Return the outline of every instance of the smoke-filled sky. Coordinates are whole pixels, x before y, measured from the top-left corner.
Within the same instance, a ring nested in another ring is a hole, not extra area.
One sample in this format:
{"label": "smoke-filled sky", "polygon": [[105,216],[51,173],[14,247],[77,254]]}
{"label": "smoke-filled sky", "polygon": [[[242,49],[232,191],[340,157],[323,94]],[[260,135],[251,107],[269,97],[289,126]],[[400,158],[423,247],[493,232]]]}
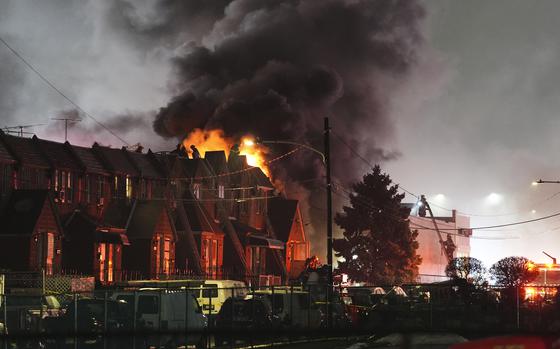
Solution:
{"label": "smoke-filled sky", "polygon": [[[499,224],[537,217],[559,211],[560,196],[554,197],[560,186],[529,186],[533,178],[559,179],[560,160],[555,157],[560,145],[556,112],[560,99],[559,41],[554,20],[560,4],[552,0],[533,3],[519,0],[469,1],[270,1],[121,1],[0,0],[0,36],[85,110],[108,125],[131,144],[139,142],[155,150],[172,149],[184,126],[217,125],[233,133],[241,132],[245,123],[252,132],[273,136],[278,119],[290,121],[280,135],[304,141],[321,134],[322,116],[331,113],[334,130],[373,162],[380,161],[387,172],[410,191],[432,197],[438,205],[472,214],[472,226]],[[63,140],[63,126],[49,119],[70,113],[73,108],[25,67],[0,44],[0,126],[42,123],[49,124],[34,129],[40,137]],[[497,237],[505,240],[474,239],[472,255],[490,263],[509,255],[522,255],[546,262],[541,250],[560,256],[559,218],[538,223],[475,233],[481,237]],[[357,177],[368,167],[349,152],[342,143],[332,139],[336,177],[344,181]],[[70,142],[88,145],[96,140],[119,147],[121,143],[83,116],[84,121],[70,131]],[[297,168],[297,178],[306,177],[305,168]],[[159,135],[152,129],[154,119]]]}

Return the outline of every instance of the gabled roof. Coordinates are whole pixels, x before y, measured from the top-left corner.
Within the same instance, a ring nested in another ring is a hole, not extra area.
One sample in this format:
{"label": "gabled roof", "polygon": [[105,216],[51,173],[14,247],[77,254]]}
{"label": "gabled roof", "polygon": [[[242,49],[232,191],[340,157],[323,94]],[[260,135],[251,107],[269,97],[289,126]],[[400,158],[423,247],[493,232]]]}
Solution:
{"label": "gabled roof", "polygon": [[201,179],[201,177],[212,177],[213,175],[210,170],[207,166],[207,164],[204,159],[197,159],[179,158],[184,170],[186,177],[197,179]]}
{"label": "gabled roof", "polygon": [[274,187],[270,180],[259,167],[253,167],[248,171],[251,175],[253,180],[253,184],[257,185],[257,186],[270,189],[274,189]]}
{"label": "gabled roof", "polygon": [[49,162],[57,169],[61,169],[77,171],[81,171],[82,169],[81,164],[78,159],[74,158],[73,154],[69,150],[67,144],[61,143],[35,138],[35,142],[40,148],[43,155],[47,157]]}
{"label": "gabled roof", "polygon": [[207,162],[216,175],[219,175],[228,172],[227,166],[227,162],[226,158],[225,151],[206,151],[204,158]]}
{"label": "gabled roof", "polygon": [[276,197],[268,200],[268,216],[277,238],[282,241],[287,242],[294,221],[296,217],[298,204],[298,200],[293,200]]}
{"label": "gabled roof", "polygon": [[151,239],[153,236],[157,225],[161,216],[167,209],[163,200],[137,200],[135,204],[126,230],[127,236],[131,239]]}
{"label": "gabled roof", "polygon": [[173,172],[176,170],[177,156],[176,156],[172,154],[152,153],[152,155],[159,165],[165,172],[167,177],[168,176],[172,176],[176,173]]}
{"label": "gabled roof", "polygon": [[[50,200],[48,190],[14,190],[8,199],[0,216],[0,221],[2,225],[0,230],[0,234],[13,235],[31,235],[35,227],[43,209],[46,203],[50,205],[52,211],[55,207]],[[51,228],[61,231],[57,213],[53,210],[53,214],[55,218],[56,226]]]}
{"label": "gabled roof", "polygon": [[116,243],[126,245],[130,245],[127,237],[122,230],[114,231],[107,229],[83,212],[78,211],[74,211],[65,224],[65,233],[67,241],[71,241],[74,237],[81,236],[87,236],[92,240],[97,242]]}
{"label": "gabled roof", "polygon": [[135,167],[139,169],[142,177],[147,178],[161,178],[166,177],[164,173],[163,168],[157,168],[155,162],[150,159],[150,154],[141,153],[137,152],[125,151],[125,153],[128,157],[130,161],[134,163]]}
{"label": "gabled roof", "polygon": [[65,235],[66,240],[70,241],[74,237],[79,235],[92,236],[97,228],[98,224],[97,222],[85,214],[79,211],[74,211],[66,221],[64,225]]}
{"label": "gabled roof", "polygon": [[200,231],[219,233],[223,233],[223,231],[219,224],[215,222],[202,204],[196,200],[188,192],[184,197],[183,203],[192,232],[202,232]]}
{"label": "gabled roof", "polygon": [[106,169],[102,163],[96,155],[91,148],[88,148],[79,146],[71,145],[71,149],[74,153],[81,161],[85,167],[87,172],[98,174],[107,175],[109,174],[108,169]]}
{"label": "gabled roof", "polygon": [[38,148],[33,139],[29,138],[19,137],[14,136],[5,134],[1,134],[0,136],[7,146],[7,147],[17,159],[19,161],[24,165],[29,166],[38,167],[47,169],[51,167],[49,163],[45,158]]}
{"label": "gabled roof", "polygon": [[122,199],[120,200],[111,200],[104,212],[104,214],[101,220],[101,225],[112,227],[125,229],[127,225],[131,212],[133,209],[133,205],[126,200]]}
{"label": "gabled roof", "polygon": [[[3,136],[0,136],[0,162],[5,163],[13,163],[17,162],[17,160],[10,152],[6,146],[1,140]],[[4,135],[1,132],[3,131],[0,131],[0,135]]]}
{"label": "gabled roof", "polygon": [[125,174],[129,175],[133,177],[138,177],[139,173],[137,169],[133,163],[127,158],[125,151],[127,150],[111,148],[107,147],[94,143],[92,148],[99,156],[102,161],[108,169],[112,172],[120,174]]}

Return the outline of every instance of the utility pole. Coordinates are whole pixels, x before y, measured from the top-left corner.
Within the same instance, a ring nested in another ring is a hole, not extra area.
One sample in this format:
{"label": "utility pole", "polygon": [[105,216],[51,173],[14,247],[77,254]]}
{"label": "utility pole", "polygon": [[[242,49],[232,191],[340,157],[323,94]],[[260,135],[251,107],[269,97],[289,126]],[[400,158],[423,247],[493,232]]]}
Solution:
{"label": "utility pole", "polygon": [[64,121],[65,127],[65,142],[67,142],[68,138],[68,122],[80,122],[81,120],[82,119],[66,118],[53,118],[50,120],[60,121]]}
{"label": "utility pole", "polygon": [[327,320],[329,328],[332,326],[332,313],[331,296],[333,285],[333,268],[332,247],[333,239],[332,228],[333,230],[332,221],[332,191],[331,174],[330,151],[330,129],[328,117],[324,117],[324,152],[326,172],[327,202],[327,259],[328,269],[327,296],[327,304],[328,320]]}

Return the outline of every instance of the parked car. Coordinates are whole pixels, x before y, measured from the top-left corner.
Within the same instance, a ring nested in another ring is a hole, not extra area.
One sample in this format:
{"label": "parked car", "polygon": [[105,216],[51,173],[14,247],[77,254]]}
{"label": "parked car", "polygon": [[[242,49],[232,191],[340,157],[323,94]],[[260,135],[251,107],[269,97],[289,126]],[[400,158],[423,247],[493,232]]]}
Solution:
{"label": "parked car", "polygon": [[248,293],[249,289],[244,282],[235,280],[206,280],[201,286],[201,292],[198,294],[197,299],[203,310],[204,314],[210,316],[218,314],[222,306],[227,299],[231,297],[237,297],[244,298]]}
{"label": "parked car", "polygon": [[5,302],[0,308],[0,313],[4,313],[4,307],[6,307],[6,312],[7,320],[5,326],[13,335],[19,332],[24,332],[28,333],[29,331],[40,332],[42,327],[41,320],[49,316],[57,316],[61,310],[61,306],[56,297],[48,295],[8,295]]}
{"label": "parked car", "polygon": [[208,325],[207,317],[203,313],[194,294],[190,291],[180,290],[152,289],[142,289],[138,291],[114,291],[109,298],[126,302],[126,310],[127,318],[131,319],[132,327],[136,321],[135,329],[147,333],[160,333],[159,335],[148,338],[147,346],[153,345],[158,346],[176,344],[199,344],[204,338],[204,332]]}
{"label": "parked car", "polygon": [[101,340],[101,336],[105,332],[114,332],[131,330],[126,324],[130,324],[126,316],[125,303],[120,301],[112,300],[83,298],[67,304],[61,315],[54,317],[46,317],[43,322],[44,324],[44,331],[48,336],[43,343],[48,347],[57,348],[67,345],[74,346],[74,334],[78,334],[80,347],[99,344]]}
{"label": "parked car", "polygon": [[273,323],[277,321],[273,314],[271,304],[265,299],[257,297],[252,297],[247,299],[239,298],[228,298],[222,306],[216,318],[215,327],[215,340],[216,346],[222,346],[226,341],[229,345],[233,345],[240,340],[246,342],[250,340],[258,340],[260,335],[266,335],[266,332],[273,330]]}
{"label": "parked car", "polygon": [[259,290],[254,292],[249,296],[265,298],[271,304],[274,315],[278,320],[275,327],[297,329],[319,329],[322,324],[323,315],[320,309],[312,300],[309,292],[299,290],[295,290],[287,288],[275,288],[267,290]]}

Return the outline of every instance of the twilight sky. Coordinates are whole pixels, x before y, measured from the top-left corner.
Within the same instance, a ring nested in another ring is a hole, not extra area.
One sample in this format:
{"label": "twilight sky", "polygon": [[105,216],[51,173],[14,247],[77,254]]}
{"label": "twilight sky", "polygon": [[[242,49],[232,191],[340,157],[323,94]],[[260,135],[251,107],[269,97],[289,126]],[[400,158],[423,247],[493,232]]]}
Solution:
{"label": "twilight sky", "polygon": [[[388,173],[410,191],[425,194],[440,206],[472,214],[472,226],[500,224],[538,217],[560,211],[560,185],[529,186],[533,178],[559,179],[560,119],[557,115],[560,104],[560,40],[556,30],[560,3],[553,0],[534,2],[515,0],[431,0],[425,2],[427,13],[425,24],[426,43],[420,54],[420,62],[408,83],[398,89],[389,109],[394,132],[380,142],[388,149],[400,152],[402,156],[381,164]],[[154,111],[167,103],[172,70],[169,61],[181,48],[173,38],[163,35],[148,38],[131,34],[116,25],[111,1],[74,2],[61,0],[27,1],[0,0],[0,35],[83,108],[116,130],[132,144],[139,141],[155,150],[170,149],[175,143],[156,136],[150,127]],[[62,127],[49,120],[71,106],[22,65],[5,47],[0,45],[0,126],[41,123],[49,124],[35,129],[40,137],[63,140]],[[560,257],[560,217],[537,223],[476,233],[472,243],[472,254],[488,264],[508,255],[523,255],[538,261],[547,261],[541,250]],[[89,134],[70,132],[71,143],[90,145],[95,140],[120,147],[119,142],[98,128],[88,119],[79,126],[92,130]],[[153,15],[150,11],[131,14],[140,30]],[[112,124],[114,115],[130,115],[130,123],[141,127],[132,128],[127,124]],[[183,26],[178,28],[184,36],[199,37]],[[202,20],[193,24],[197,32],[206,25]],[[440,214],[449,213],[438,208]]]}

